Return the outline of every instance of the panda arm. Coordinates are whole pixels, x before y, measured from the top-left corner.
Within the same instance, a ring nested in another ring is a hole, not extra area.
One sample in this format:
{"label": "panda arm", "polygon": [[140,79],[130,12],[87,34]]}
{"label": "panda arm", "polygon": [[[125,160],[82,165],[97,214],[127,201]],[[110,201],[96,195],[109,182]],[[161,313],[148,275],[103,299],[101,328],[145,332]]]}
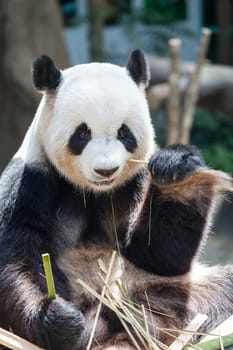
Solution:
{"label": "panda arm", "polygon": [[200,213],[194,200],[185,204],[174,199],[165,198],[157,186],[151,185],[149,189],[147,197],[142,210],[134,228],[130,233],[131,237],[125,250],[126,256],[137,265],[142,268],[157,274],[169,276],[182,274],[189,271],[191,262],[197,251],[206,225],[206,218],[210,202],[206,203],[205,212]]}
{"label": "panda arm", "polygon": [[220,172],[215,172],[205,167],[204,162],[199,154],[193,146],[172,146],[160,151],[152,157],[149,166],[151,173],[151,182],[148,189],[144,203],[133,227],[129,233],[128,241],[125,251],[125,255],[138,266],[157,274],[170,276],[182,274],[188,272],[194,257],[207,230],[210,219],[212,206],[216,198],[216,191],[217,187],[229,187],[228,179],[226,175]]}
{"label": "panda arm", "polygon": [[[29,167],[24,165],[21,160],[13,160],[5,170],[0,180],[0,325],[6,328],[10,328],[16,333],[46,348],[57,349],[65,349],[72,344],[76,343],[83,327],[83,321],[81,313],[71,304],[60,296],[55,300],[48,300],[46,293],[45,281],[41,265],[41,253],[50,252],[53,260],[54,274],[59,293],[65,298],[66,282],[57,268],[54,259],[54,250],[51,246],[52,218],[57,189],[57,179],[51,171],[42,169],[38,166]],[[63,283],[63,289],[58,287]]]}

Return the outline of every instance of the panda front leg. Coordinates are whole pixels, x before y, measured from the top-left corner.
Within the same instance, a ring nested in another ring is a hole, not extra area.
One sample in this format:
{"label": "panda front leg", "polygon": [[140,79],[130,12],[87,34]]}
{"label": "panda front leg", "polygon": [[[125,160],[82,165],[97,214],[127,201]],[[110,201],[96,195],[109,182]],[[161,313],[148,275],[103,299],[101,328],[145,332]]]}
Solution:
{"label": "panda front leg", "polygon": [[149,169],[151,178],[148,190],[144,204],[137,218],[132,230],[129,234],[127,246],[125,248],[125,255],[138,266],[149,271],[160,275],[169,276],[184,274],[190,270],[191,264],[197,252],[201,242],[204,238],[211,219],[213,205],[216,199],[217,189],[220,187],[230,188],[230,180],[228,176],[221,172],[211,170],[205,166],[204,161],[195,147],[187,145],[175,145],[166,147],[152,156],[149,163]]}
{"label": "panda front leg", "polygon": [[[56,266],[56,255],[52,239],[53,211],[58,189],[57,178],[51,170],[46,169],[39,164],[25,165],[21,159],[14,159],[5,170],[0,180],[0,325],[46,349],[59,350],[70,349],[79,342],[84,326],[84,318],[82,314],[69,300],[68,292],[69,288],[67,280]],[[42,268],[41,255],[45,252],[50,252],[53,264],[55,282],[57,287],[58,297],[54,300],[48,299],[44,275]]]}

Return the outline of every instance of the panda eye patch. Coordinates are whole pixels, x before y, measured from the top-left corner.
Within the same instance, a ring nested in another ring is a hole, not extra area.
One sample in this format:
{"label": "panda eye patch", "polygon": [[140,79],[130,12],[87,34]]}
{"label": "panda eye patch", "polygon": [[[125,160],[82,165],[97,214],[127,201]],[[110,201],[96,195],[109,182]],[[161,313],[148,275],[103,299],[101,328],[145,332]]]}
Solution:
{"label": "panda eye patch", "polygon": [[135,137],[127,125],[123,124],[122,124],[120,128],[118,130],[117,139],[122,142],[125,147],[127,151],[132,153],[137,146],[137,142]]}
{"label": "panda eye patch", "polygon": [[77,127],[75,131],[71,137],[69,141],[68,146],[71,152],[72,153],[76,155],[80,155],[82,152],[84,148],[91,138],[91,131],[88,127],[86,123],[82,123]]}

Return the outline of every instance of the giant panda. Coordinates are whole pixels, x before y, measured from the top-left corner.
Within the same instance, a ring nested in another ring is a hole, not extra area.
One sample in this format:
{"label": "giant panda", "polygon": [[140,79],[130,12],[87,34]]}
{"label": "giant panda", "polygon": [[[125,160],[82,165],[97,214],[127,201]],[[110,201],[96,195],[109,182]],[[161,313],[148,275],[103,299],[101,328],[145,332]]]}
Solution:
{"label": "giant panda", "polygon": [[[231,188],[229,176],[207,167],[197,148],[189,145],[172,145],[159,150],[154,140],[154,133],[145,96],[145,90],[149,80],[149,69],[143,53],[138,49],[131,53],[125,68],[103,62],[78,65],[60,72],[50,57],[43,55],[34,60],[32,74],[35,87],[43,94],[39,107],[20,147],[2,174],[0,181],[0,325],[46,349],[56,350],[85,349],[93,320],[94,302],[75,285],[75,279],[84,275],[95,288],[99,289],[98,281],[90,281],[96,274],[96,259],[101,256],[105,262],[113,248],[117,250],[129,274],[121,277],[128,280],[128,288],[133,301],[143,303],[146,289],[153,308],[175,317],[169,320],[156,313],[154,317],[154,324],[183,327],[196,312],[204,312],[209,316],[204,329],[208,330],[228,316],[233,310],[233,267],[214,268],[195,273],[194,263],[207,234],[219,188]],[[119,348],[132,348],[132,344],[124,338],[124,332],[115,316],[104,307],[100,319],[104,331],[99,327],[98,339],[102,347],[109,347],[114,334],[118,340]],[[56,299],[52,300],[48,296],[40,254],[50,252],[57,294]],[[142,161],[133,163],[132,159]]]}

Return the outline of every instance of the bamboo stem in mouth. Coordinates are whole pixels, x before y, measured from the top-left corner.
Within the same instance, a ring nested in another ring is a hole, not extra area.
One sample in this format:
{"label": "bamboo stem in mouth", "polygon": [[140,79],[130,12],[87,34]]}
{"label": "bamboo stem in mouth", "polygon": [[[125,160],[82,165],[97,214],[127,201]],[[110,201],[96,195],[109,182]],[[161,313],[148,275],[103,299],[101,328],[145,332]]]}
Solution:
{"label": "bamboo stem in mouth", "polygon": [[137,163],[146,164],[147,166],[148,162],[149,161],[143,160],[133,159],[129,159],[126,161],[133,163]]}

